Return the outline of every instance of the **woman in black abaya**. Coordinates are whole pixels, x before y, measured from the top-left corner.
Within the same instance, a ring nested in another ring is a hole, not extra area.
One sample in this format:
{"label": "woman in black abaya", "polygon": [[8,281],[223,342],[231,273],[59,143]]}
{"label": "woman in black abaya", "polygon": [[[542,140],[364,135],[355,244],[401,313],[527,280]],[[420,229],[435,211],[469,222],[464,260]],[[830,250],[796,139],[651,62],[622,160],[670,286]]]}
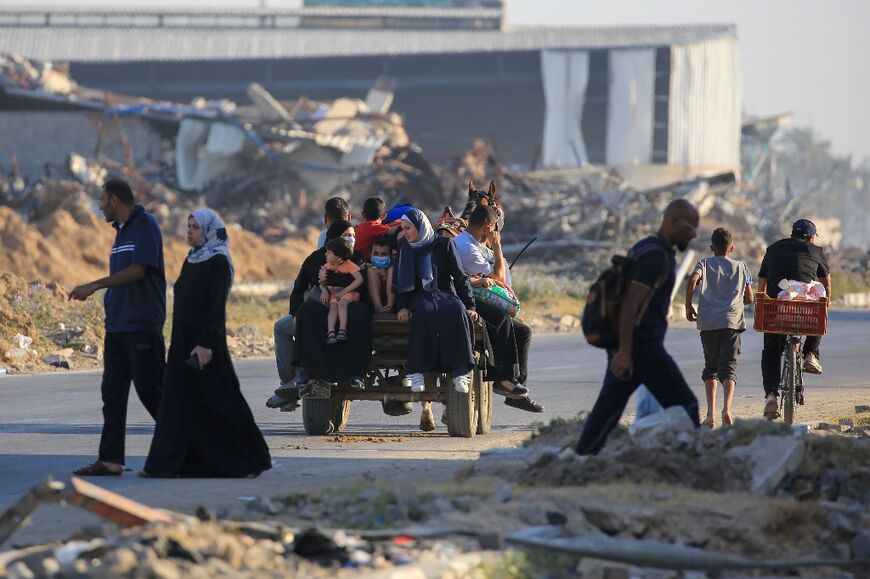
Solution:
{"label": "woman in black abaya", "polygon": [[226,304],[233,278],[233,266],[227,243],[226,227],[211,209],[197,209],[188,219],[188,243],[192,246],[175,286],[171,342],[165,371],[161,402],[152,443],[142,476],[169,477],[255,477],[272,466],[267,445],[240,390],[226,342]]}
{"label": "woman in black abaya", "polygon": [[451,374],[455,390],[468,393],[471,381],[470,373],[475,363],[473,353],[473,322],[477,320],[474,301],[468,279],[459,261],[453,245],[447,237],[436,236],[425,214],[413,208],[401,218],[398,257],[393,277],[399,321],[411,323],[407,371],[412,391],[420,392],[424,389],[424,373],[445,373]]}
{"label": "woman in black abaya", "polygon": [[[349,380],[354,387],[362,387],[363,381],[370,368],[372,345],[371,322],[372,311],[366,292],[367,284],[363,283],[359,290],[363,298],[348,305],[348,326],[353,329],[346,340],[331,344],[326,343],[328,308],[319,301],[301,299],[306,290],[317,289],[320,282],[321,269],[325,263],[325,248],[320,248],[311,254],[304,262],[291,295],[291,312],[295,317],[295,340],[293,365],[302,369],[297,385],[313,379],[335,382]],[[354,233],[352,225],[346,221],[338,221],[333,223],[327,231],[327,241],[341,237],[352,244]],[[349,275],[330,272],[329,276]]]}

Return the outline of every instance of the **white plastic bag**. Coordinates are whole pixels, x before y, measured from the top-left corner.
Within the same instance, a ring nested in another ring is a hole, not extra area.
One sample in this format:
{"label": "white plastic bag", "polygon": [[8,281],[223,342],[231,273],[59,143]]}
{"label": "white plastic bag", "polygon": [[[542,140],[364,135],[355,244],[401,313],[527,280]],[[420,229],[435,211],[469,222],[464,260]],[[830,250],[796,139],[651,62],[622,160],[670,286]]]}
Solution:
{"label": "white plastic bag", "polygon": [[777,294],[777,299],[783,300],[804,301],[818,301],[823,298],[827,297],[824,286],[819,281],[805,282],[784,279],[779,282],[778,287],[782,290]]}

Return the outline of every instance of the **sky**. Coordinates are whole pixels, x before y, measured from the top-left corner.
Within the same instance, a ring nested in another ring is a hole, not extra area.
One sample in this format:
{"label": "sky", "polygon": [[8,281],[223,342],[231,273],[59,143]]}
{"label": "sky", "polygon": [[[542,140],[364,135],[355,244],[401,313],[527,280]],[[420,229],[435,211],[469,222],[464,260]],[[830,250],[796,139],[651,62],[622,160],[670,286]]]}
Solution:
{"label": "sky", "polygon": [[[867,29],[870,18],[870,0],[507,0],[507,25],[602,25],[736,23],[741,46],[744,100],[744,113],[760,117],[792,111],[796,126],[812,126],[820,137],[830,140],[837,154],[852,154],[856,162],[870,157],[870,35]],[[146,5],[257,6],[259,0],[115,0],[111,2],[69,0],[29,0],[26,4],[79,5],[108,4]],[[296,6],[300,0],[267,0],[268,6]],[[0,4],[22,4],[21,0],[0,0]]]}

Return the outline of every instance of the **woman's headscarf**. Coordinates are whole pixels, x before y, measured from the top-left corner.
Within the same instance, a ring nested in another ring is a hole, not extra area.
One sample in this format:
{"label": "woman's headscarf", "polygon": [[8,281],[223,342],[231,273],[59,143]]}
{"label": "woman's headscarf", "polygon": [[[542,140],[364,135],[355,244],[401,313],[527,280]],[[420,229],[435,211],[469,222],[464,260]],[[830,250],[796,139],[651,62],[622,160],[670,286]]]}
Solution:
{"label": "woman's headscarf", "polygon": [[325,240],[328,241],[341,237],[342,235],[347,229],[352,227],[352,225],[349,221],[343,220],[339,220],[333,222],[327,230]]}
{"label": "woman's headscarf", "polygon": [[397,264],[397,280],[395,284],[395,290],[397,294],[405,293],[414,290],[416,286],[416,279],[420,278],[422,288],[426,291],[432,291],[434,287],[434,279],[431,258],[431,250],[437,239],[436,235],[427,217],[419,209],[412,209],[400,218],[407,221],[416,227],[419,233],[418,239],[413,243],[408,243],[404,238],[399,241]]}
{"label": "woman's headscarf", "polygon": [[225,225],[213,210],[206,208],[201,208],[196,210],[190,215],[199,226],[203,234],[203,243],[196,247],[191,248],[186,260],[192,263],[200,263],[220,254],[226,257],[230,268],[231,280],[234,276],[234,267],[228,244],[228,237]]}

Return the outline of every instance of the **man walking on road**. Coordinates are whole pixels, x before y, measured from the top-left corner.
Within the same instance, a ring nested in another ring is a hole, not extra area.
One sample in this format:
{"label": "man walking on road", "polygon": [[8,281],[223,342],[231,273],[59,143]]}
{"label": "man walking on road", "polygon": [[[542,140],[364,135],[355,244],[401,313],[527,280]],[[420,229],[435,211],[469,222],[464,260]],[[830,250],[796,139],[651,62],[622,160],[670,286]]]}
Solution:
{"label": "man walking on road", "polygon": [[100,207],[107,221],[112,223],[117,235],[110,256],[110,276],[73,288],[69,295],[69,299],[84,300],[100,289],[107,289],[104,299],[105,317],[104,366],[101,389],[104,419],[98,460],[92,464],[75,470],[75,474],[82,476],[121,476],[125,460],[125,438],[127,407],[131,380],[143,405],[153,418],[157,416],[165,359],[165,345],[162,331],[165,320],[166,302],[166,286],[161,232],[156,218],[135,202],[131,187],[122,180],[112,179],[105,183],[101,192]]}
{"label": "man walking on road", "polygon": [[[828,300],[832,297],[831,276],[827,256],[822,248],[814,244],[817,232],[815,224],[807,219],[799,219],[793,224],[791,237],[779,240],[768,247],[758,273],[759,282],[758,289],[759,293],[766,293],[768,297],[776,299],[780,289],[778,285],[782,279],[804,282],[820,281],[825,288]],[[786,343],[786,335],[765,333],[761,362],[762,377],[766,400],[763,412],[764,416],[770,419],[779,418],[777,399],[781,376],[780,358]],[[821,336],[807,336],[803,348],[804,359],[803,372],[821,374],[822,367],[819,361]]]}
{"label": "man walking on road", "polygon": [[632,278],[621,306],[618,331],[619,345],[616,351],[608,350],[608,366],[602,388],[597,400],[585,423],[576,450],[579,455],[595,454],[602,448],[608,435],[617,424],[631,395],[643,383],[663,407],[683,406],[695,425],[699,426],[698,402],[675,362],[665,349],[664,340],[667,328],[667,319],[676,270],[674,246],[683,252],[697,235],[700,214],[693,205],[684,199],[672,201],[667,207],[658,233],[636,243],[628,254],[634,258]]}

